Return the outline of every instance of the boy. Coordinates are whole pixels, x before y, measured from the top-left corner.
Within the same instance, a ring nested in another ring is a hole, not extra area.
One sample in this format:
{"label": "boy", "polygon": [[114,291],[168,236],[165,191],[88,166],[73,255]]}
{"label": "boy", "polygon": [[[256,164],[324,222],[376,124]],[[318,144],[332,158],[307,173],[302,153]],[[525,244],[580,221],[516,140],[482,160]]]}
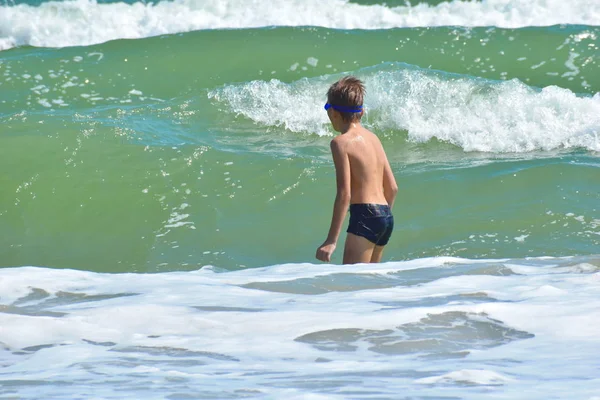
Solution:
{"label": "boy", "polygon": [[337,190],[330,229],[326,241],[317,249],[316,258],[322,261],[329,262],[338,240],[347,209],[350,207],[350,216],[343,258],[344,264],[381,262],[384,247],[387,243],[393,230],[393,217],[391,212],[398,188],[389,163],[381,143],[377,136],[363,127],[360,122],[363,112],[363,99],[365,91],[363,83],[355,77],[348,76],[331,85],[327,94],[328,99],[325,108],[334,130],[341,133],[332,140],[330,145],[336,172]]}

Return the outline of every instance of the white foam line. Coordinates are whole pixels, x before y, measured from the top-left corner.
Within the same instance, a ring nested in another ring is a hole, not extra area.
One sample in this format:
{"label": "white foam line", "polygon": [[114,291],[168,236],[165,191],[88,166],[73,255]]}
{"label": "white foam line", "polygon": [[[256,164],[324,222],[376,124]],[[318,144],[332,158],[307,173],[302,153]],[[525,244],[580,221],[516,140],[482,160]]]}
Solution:
{"label": "white foam line", "polygon": [[[466,151],[521,153],[542,150],[547,151],[566,148],[583,148],[600,152],[600,93],[592,97],[580,96],[568,89],[552,86],[541,89],[530,87],[517,80],[500,82],[477,79],[467,76],[450,76],[403,65],[381,64],[375,69],[366,69],[356,72],[365,82],[368,89],[366,100],[366,122],[373,130],[407,130],[410,141],[425,142],[435,138],[460,147]],[[228,85],[207,93],[210,99],[227,105],[232,112],[243,115],[260,126],[281,128],[293,132],[312,133],[322,136],[331,134],[326,114],[320,111],[328,83],[319,78],[314,80],[301,80],[291,83],[285,83],[278,80],[249,82],[237,85]],[[274,113],[274,109],[284,110]]]}
{"label": "white foam line", "polygon": [[364,5],[351,3],[347,0],[332,0],[325,2],[318,0],[188,0],[163,1],[155,3],[136,2],[132,4],[120,3],[99,4],[89,0],[46,2],[39,6],[19,5],[0,5],[0,50],[20,45],[30,45],[44,47],[57,47],[94,44],[121,38],[136,38],[206,29],[243,28],[274,26],[317,26],[341,29],[385,29],[399,27],[438,26],[495,26],[513,28],[528,26],[546,26],[558,24],[600,25],[600,2],[593,0],[493,0],[444,2],[436,6],[421,4],[410,6],[388,7],[384,5]]}

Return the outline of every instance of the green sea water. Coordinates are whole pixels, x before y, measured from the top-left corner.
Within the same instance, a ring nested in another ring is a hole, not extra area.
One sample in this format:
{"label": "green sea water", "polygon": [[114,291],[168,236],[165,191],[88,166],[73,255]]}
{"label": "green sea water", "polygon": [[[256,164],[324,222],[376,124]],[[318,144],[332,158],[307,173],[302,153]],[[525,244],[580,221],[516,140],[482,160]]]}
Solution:
{"label": "green sea water", "polygon": [[[96,45],[55,48],[23,46],[0,51],[0,267],[31,265],[108,272],[149,272],[196,269],[207,264],[228,270],[314,260],[314,252],[327,235],[335,193],[335,176],[328,143],[334,136],[322,107],[328,85],[350,72],[367,83],[365,125],[381,137],[400,188],[395,210],[396,228],[383,260],[403,260],[443,255],[475,258],[514,258],[597,254],[600,240],[599,184],[600,80],[597,70],[600,27],[568,25],[512,29],[451,27],[345,30],[311,27],[279,27],[208,30],[131,40],[122,39]],[[342,240],[332,261],[341,262]]]}

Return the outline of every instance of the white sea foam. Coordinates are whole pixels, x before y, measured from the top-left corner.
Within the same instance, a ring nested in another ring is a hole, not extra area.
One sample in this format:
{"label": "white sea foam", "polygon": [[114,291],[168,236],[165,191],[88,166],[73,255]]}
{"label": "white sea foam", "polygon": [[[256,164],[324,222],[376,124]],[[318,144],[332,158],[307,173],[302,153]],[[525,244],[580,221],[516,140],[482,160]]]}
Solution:
{"label": "white sea foam", "polygon": [[[229,85],[209,92],[208,97],[218,102],[225,102],[234,113],[242,115],[261,125],[281,127],[294,132],[314,132],[320,135],[327,135],[328,131],[324,123],[328,121],[325,113],[321,112],[324,102],[323,94],[325,89],[322,85],[317,85],[312,81],[304,79],[292,85],[277,80],[265,81],[254,81],[239,85]],[[323,98],[323,102],[318,101]]]}
{"label": "white sea foam", "polygon": [[[552,86],[541,89],[532,88],[517,80],[498,82],[464,76],[440,74],[420,69],[403,68],[387,70],[389,66],[383,64],[374,73],[372,69],[357,73],[365,81],[367,88],[365,124],[377,130],[407,130],[409,141],[426,142],[434,138],[458,146],[467,151],[498,152],[525,152],[579,147],[600,152],[600,96],[581,97],[567,89]],[[289,84],[277,80],[252,82],[236,85],[229,85],[209,92],[209,98],[227,104],[233,113],[242,115],[260,125],[281,127],[294,132],[308,132],[320,135],[330,135],[329,122],[322,108],[327,87],[334,80],[305,79]]]}
{"label": "white sea foam", "polygon": [[374,97],[368,104],[379,114],[374,123],[378,128],[407,130],[411,141],[424,142],[434,138],[454,144],[468,151],[501,152],[523,152],[580,147],[595,151],[600,151],[600,97],[580,97],[568,89],[551,86],[539,90],[528,86],[517,80],[502,82],[492,82],[464,77],[442,77],[418,71],[403,70],[377,73],[366,81]]}
{"label": "white sea foam", "polygon": [[484,370],[462,370],[460,371],[456,371],[440,376],[434,376],[417,380],[418,383],[430,384],[445,383],[461,383],[483,385],[501,385],[511,381],[511,379],[495,372]]}
{"label": "white sea foam", "polygon": [[0,269],[0,384],[10,381],[11,395],[21,398],[40,398],[29,382],[44,381],[44,398],[133,398],[246,397],[349,398],[395,398],[399,392],[408,397],[439,397],[440,390],[457,398],[478,399],[482,392],[476,386],[486,386],[487,396],[518,399],[526,388],[528,400],[547,399],[549,389],[556,398],[585,398],[600,389],[597,373],[597,351],[600,345],[600,325],[594,323],[600,304],[597,294],[600,289],[599,260],[592,257],[583,259],[474,260],[437,258],[373,265],[285,265],[220,273],[209,267],[197,271],[150,274],[101,274],[81,271],[23,267]]}
{"label": "white sea foam", "polygon": [[275,26],[317,26],[346,29],[381,29],[401,27],[458,25],[463,26],[495,26],[506,27],[545,26],[559,24],[600,25],[600,2],[593,0],[493,0],[444,2],[436,6],[422,5],[391,7],[383,5],[362,5],[343,0],[333,0],[326,2],[315,0],[179,0],[154,3],[137,2],[132,4],[120,3],[98,3],[88,0],[61,1],[45,2],[41,6],[13,5],[10,1],[0,6],[0,50],[24,44],[47,47],[56,47],[93,44],[121,38],[138,38],[203,29],[237,28]]}

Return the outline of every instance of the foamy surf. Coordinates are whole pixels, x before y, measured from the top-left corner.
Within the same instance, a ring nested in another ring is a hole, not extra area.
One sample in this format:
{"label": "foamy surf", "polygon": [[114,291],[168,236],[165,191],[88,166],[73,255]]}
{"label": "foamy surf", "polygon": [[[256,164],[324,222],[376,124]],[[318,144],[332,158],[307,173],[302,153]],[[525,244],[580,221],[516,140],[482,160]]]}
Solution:
{"label": "foamy surf", "polygon": [[[23,267],[0,269],[0,327],[2,392],[31,399],[43,382],[44,398],[115,397],[174,398],[202,396],[240,398],[295,396],[299,398],[354,398],[391,397],[397,394],[434,397],[444,394],[466,399],[479,398],[482,389],[500,399],[518,398],[526,387],[529,399],[586,398],[599,389],[596,356],[599,347],[600,327],[591,322],[600,310],[600,268],[595,257],[581,258],[536,258],[524,260],[472,260],[453,258],[436,258],[372,265],[345,266],[294,264],[219,273],[208,266],[197,271],[150,274],[100,274],[81,271]],[[568,374],[562,367],[569,362]]]}
{"label": "foamy surf", "polygon": [[[567,89],[551,86],[541,89],[530,87],[517,80],[505,81],[493,81],[393,64],[368,68],[357,72],[369,89],[365,101],[367,113],[364,119],[366,125],[378,130],[407,131],[409,140],[420,143],[436,139],[455,145],[466,151],[501,153],[510,152],[518,153],[573,148],[582,148],[600,152],[600,96],[579,96]],[[260,126],[284,128],[293,132],[310,132],[322,136],[331,134],[327,114],[320,112],[329,81],[321,78],[305,79],[288,84],[277,80],[251,82],[224,86],[209,92],[208,97],[217,102],[226,104],[230,112],[244,116]]]}
{"label": "foamy surf", "polygon": [[278,0],[274,1],[212,0],[207,1],[189,0],[162,1],[155,3],[99,3],[87,0],[45,2],[38,6],[3,4],[0,8],[0,50],[23,45],[43,47],[58,47],[87,45],[125,38],[137,38],[207,29],[246,28],[272,26],[317,26],[341,29],[386,29],[400,27],[447,26],[494,26],[512,28],[528,26],[546,26],[562,24],[600,25],[600,3],[594,0],[576,0],[568,2],[561,0],[513,0],[451,1],[432,6],[423,3],[412,6],[389,7],[383,4],[363,5],[343,0],[333,0],[325,3],[314,0]]}

